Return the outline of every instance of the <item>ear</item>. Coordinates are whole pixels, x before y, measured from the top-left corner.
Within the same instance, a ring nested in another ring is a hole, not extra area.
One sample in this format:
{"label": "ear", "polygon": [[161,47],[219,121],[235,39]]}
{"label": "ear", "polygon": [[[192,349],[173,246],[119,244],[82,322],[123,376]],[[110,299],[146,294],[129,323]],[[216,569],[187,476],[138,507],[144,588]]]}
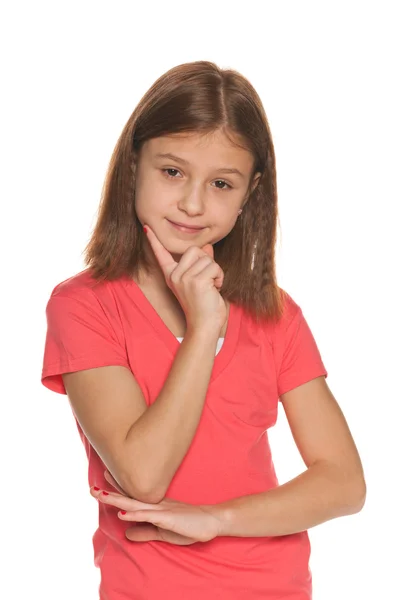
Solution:
{"label": "ear", "polygon": [[131,171],[134,177],[136,174],[137,162],[137,158],[135,154],[132,158],[130,165]]}
{"label": "ear", "polygon": [[131,169],[134,174],[135,174],[139,159],[139,153],[137,150],[133,149],[132,153],[131,162]]}
{"label": "ear", "polygon": [[262,173],[258,172],[254,175],[251,187],[250,195],[252,193],[257,186],[261,177]]}
{"label": "ear", "polygon": [[249,199],[250,196],[254,190],[257,186],[261,177],[262,173],[258,172],[254,175],[252,182],[250,190],[246,196],[245,199],[244,203],[242,204],[242,208],[243,208]]}

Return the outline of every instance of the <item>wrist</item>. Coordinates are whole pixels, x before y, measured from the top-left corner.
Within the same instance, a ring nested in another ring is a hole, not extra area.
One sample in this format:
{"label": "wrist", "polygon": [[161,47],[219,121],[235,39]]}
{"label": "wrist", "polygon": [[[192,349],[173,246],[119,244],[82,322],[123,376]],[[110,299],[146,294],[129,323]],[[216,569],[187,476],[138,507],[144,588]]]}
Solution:
{"label": "wrist", "polygon": [[213,505],[200,505],[201,509],[207,512],[212,516],[218,521],[218,532],[217,537],[226,536],[230,536],[230,524],[232,517],[231,510],[226,507],[225,503],[220,503]]}
{"label": "wrist", "polygon": [[210,324],[202,327],[192,327],[188,325],[186,332],[184,337],[194,338],[205,342],[209,341],[213,343],[217,341],[219,337],[220,327],[217,325]]}

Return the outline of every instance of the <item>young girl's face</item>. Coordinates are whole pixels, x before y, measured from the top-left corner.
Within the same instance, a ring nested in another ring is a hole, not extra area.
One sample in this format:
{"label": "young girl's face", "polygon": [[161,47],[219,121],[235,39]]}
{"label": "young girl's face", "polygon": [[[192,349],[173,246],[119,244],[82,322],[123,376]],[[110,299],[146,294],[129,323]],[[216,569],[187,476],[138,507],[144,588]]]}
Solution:
{"label": "young girl's face", "polygon": [[[178,260],[190,245],[204,246],[207,242],[213,244],[222,239],[232,230],[238,217],[238,210],[243,207],[254,163],[252,153],[233,145],[220,130],[207,135],[195,133],[176,134],[150,139],[142,147],[136,165],[135,207],[138,218],[142,225],[148,224],[168,251]],[[193,227],[202,227],[194,233],[175,228],[171,221]],[[253,178],[253,186],[257,183],[260,173]],[[236,171],[228,173],[228,169]],[[174,156],[160,156],[166,154]]]}

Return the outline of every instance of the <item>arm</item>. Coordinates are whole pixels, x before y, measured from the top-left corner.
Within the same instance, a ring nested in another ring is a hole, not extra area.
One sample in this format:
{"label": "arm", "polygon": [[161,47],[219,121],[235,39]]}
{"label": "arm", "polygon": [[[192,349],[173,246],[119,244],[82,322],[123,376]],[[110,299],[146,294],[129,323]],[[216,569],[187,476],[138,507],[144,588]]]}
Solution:
{"label": "arm", "polygon": [[194,437],[202,412],[214,361],[217,341],[219,333],[214,326],[203,330],[189,328],[178,350],[161,392],[152,405],[147,406],[141,390],[132,372],[124,366],[107,366],[66,373],[62,375],[73,411],[85,435],[103,462],[125,494],[140,501],[155,504],[161,501],[176,471],[179,467]]}
{"label": "arm", "polygon": [[361,462],[351,434],[344,417],[324,378],[319,377],[284,394],[281,398],[296,445],[308,469],[290,481],[276,488],[257,494],[237,498],[212,506],[208,505],[203,507],[218,517],[221,522],[221,536],[278,536],[300,532],[334,518],[359,512],[365,503],[366,487]]}
{"label": "arm", "polygon": [[[189,245],[178,264],[148,226],[148,237],[165,278],[186,315],[187,330],[161,392],[152,405],[148,408],[139,385],[129,367],[127,358],[109,336],[103,315],[96,314],[97,302],[74,319],[77,307],[73,310],[63,303],[61,313],[54,314],[53,335],[55,343],[62,346],[66,343],[78,353],[78,358],[85,356],[80,337],[83,322],[83,342],[89,351],[96,348],[95,340],[99,342],[99,351],[108,357],[96,360],[106,366],[77,369],[77,358],[71,360],[73,353],[69,351],[67,364],[75,368],[63,373],[64,385],[81,429],[107,468],[123,490],[133,498],[150,503],[160,502],[189,448],[200,420],[214,362],[216,346],[223,319],[227,311],[222,309],[223,300],[215,290],[222,285],[223,271],[213,260],[213,246],[207,243],[202,249]],[[198,272],[197,260],[208,259],[208,266]],[[73,333],[66,328],[71,321],[74,325]]]}
{"label": "arm", "polygon": [[129,429],[125,442],[126,454],[130,457],[133,470],[132,477],[133,481],[141,482],[140,488],[145,492],[147,502],[158,503],[163,499],[173,477],[185,456],[195,435],[202,412],[214,362],[216,348],[219,331],[187,331],[179,349],[161,392],[154,402]]}

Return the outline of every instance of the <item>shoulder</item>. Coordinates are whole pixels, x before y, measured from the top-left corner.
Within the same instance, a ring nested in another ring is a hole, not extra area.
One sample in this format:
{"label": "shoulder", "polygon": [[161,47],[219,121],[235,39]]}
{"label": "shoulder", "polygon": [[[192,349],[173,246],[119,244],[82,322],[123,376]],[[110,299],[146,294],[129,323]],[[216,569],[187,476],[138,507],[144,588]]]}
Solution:
{"label": "shoulder", "polygon": [[86,269],[74,275],[64,280],[63,280],[55,285],[51,293],[51,297],[59,296],[64,295],[73,295],[81,293],[85,293],[85,291],[89,291],[96,287],[97,282],[94,280],[90,274],[89,269]]}
{"label": "shoulder", "polygon": [[91,321],[117,329],[121,329],[121,316],[118,306],[120,302],[124,302],[125,296],[121,291],[127,286],[126,279],[122,277],[114,280],[96,280],[88,268],[58,283],[54,287],[47,301],[45,312],[49,321],[58,321],[62,320],[66,322],[77,321]]}
{"label": "shoulder", "polygon": [[302,314],[300,306],[288,292],[282,288],[278,288],[281,294],[283,299],[282,315],[277,319],[269,321],[266,325],[263,325],[263,329],[270,344],[273,345],[277,343],[280,339],[284,338],[287,331],[290,326],[294,321],[296,319],[300,318]]}
{"label": "shoulder", "polygon": [[109,300],[110,292],[109,288],[113,282],[107,281],[98,281],[94,279],[90,273],[89,269],[85,269],[56,284],[52,290],[47,302],[46,309],[47,314],[63,315],[82,314],[91,313],[101,315],[109,304]]}
{"label": "shoulder", "polygon": [[86,304],[101,305],[109,305],[115,293],[116,289],[119,285],[127,285],[124,278],[113,280],[96,280],[92,275],[89,268],[83,270],[56,284],[53,288],[50,295],[49,302],[54,298],[74,299],[82,301]]}
{"label": "shoulder", "polygon": [[294,299],[287,291],[280,288],[280,290],[284,298],[283,313],[276,325],[277,332],[284,333],[295,317],[301,313],[301,309],[298,303]]}
{"label": "shoulder", "polygon": [[272,318],[257,320],[245,310],[242,310],[242,326],[246,328],[247,333],[250,337],[259,339],[260,342],[273,348],[280,345],[284,341],[291,326],[296,328],[296,323],[300,321],[302,317],[302,312],[299,305],[287,291],[279,287],[279,290],[282,296],[283,304],[280,318]]}

